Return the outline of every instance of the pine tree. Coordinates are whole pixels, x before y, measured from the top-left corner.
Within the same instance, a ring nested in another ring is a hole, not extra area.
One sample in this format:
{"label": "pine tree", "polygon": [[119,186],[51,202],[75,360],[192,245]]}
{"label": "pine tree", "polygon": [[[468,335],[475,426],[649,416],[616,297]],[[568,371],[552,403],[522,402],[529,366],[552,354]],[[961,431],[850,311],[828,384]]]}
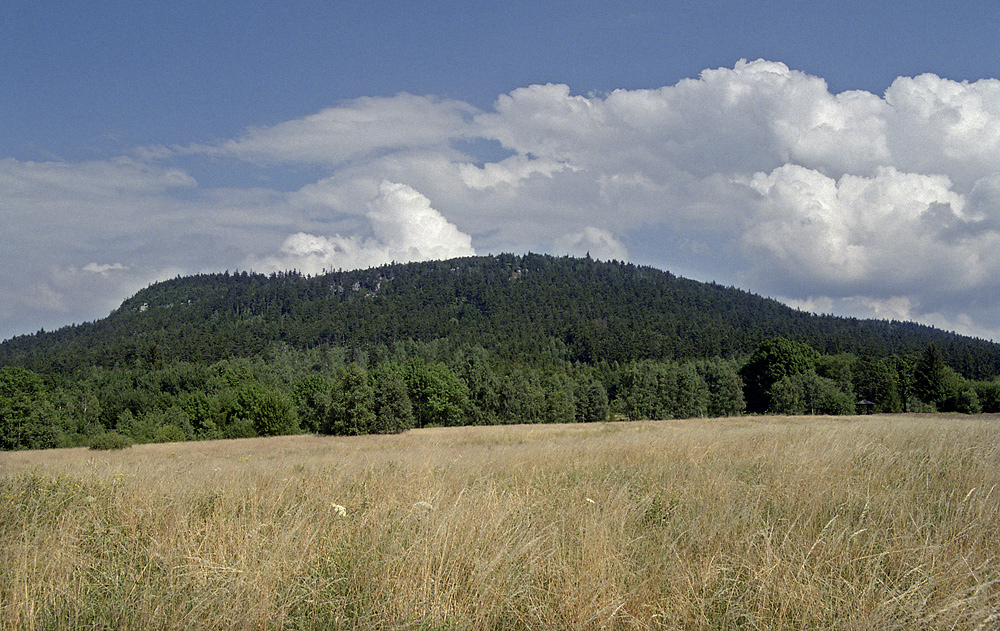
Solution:
{"label": "pine tree", "polygon": [[948,381],[948,369],[940,352],[934,343],[930,343],[921,355],[914,366],[913,384],[914,394],[925,403],[934,405],[939,410],[949,396]]}

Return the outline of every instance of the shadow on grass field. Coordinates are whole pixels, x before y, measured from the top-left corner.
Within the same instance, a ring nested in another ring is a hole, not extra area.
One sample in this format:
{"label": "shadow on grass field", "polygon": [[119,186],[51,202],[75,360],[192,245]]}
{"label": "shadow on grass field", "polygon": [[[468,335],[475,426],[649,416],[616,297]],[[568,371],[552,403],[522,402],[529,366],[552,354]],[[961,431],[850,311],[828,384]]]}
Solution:
{"label": "shadow on grass field", "polygon": [[856,417],[756,417],[651,422],[426,429],[400,435],[345,438],[308,436],[135,446],[115,453],[78,449],[0,454],[0,618],[3,628],[224,629],[1000,629],[1000,421],[993,417],[895,415]]}

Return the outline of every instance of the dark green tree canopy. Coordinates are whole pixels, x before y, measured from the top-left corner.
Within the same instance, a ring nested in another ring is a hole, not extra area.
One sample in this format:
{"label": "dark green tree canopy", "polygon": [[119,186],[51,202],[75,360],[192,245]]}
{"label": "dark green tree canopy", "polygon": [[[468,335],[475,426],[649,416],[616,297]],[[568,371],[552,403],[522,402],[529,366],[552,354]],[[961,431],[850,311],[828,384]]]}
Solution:
{"label": "dark green tree canopy", "polygon": [[756,348],[742,368],[740,374],[744,381],[746,391],[747,409],[752,412],[766,412],[771,408],[772,400],[771,388],[783,379],[814,370],[820,353],[806,344],[779,337],[766,340]]}
{"label": "dark green tree canopy", "polygon": [[9,367],[0,367],[0,449],[8,450],[22,448],[45,448],[55,446],[54,431],[49,422],[52,408],[47,389],[42,379],[36,374],[23,368]]}
{"label": "dark green tree canopy", "polygon": [[940,352],[935,344],[930,343],[921,355],[914,366],[913,375],[913,384],[914,394],[925,403],[932,404],[940,409],[949,396],[948,382],[949,378],[949,370]]}
{"label": "dark green tree canopy", "polygon": [[91,367],[159,369],[180,361],[202,365],[233,358],[258,356],[279,342],[299,351],[326,345],[363,353],[379,344],[428,343],[445,339],[455,346],[479,346],[501,361],[534,366],[560,360],[596,365],[601,362],[684,361],[721,357],[738,361],[774,335],[807,344],[825,355],[849,354],[877,358],[918,353],[933,341],[949,365],[965,378],[988,379],[1000,374],[1000,345],[956,335],[913,323],[874,321],[813,315],[734,288],[684,279],[660,270],[624,263],[528,254],[504,255],[402,264],[309,277],[293,272],[281,274],[212,274],[178,278],[149,286],[102,320],[0,342],[0,365],[19,365],[44,374],[66,374]]}

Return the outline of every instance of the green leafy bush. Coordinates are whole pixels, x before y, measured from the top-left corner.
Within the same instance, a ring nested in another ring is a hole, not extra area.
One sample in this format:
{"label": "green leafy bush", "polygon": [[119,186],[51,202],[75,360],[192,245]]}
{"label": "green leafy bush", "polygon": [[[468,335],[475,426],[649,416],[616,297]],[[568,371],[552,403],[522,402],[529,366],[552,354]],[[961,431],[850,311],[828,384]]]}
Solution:
{"label": "green leafy bush", "polygon": [[153,442],[159,443],[180,442],[187,440],[187,437],[184,432],[177,426],[169,423],[158,428],[154,437]]}
{"label": "green leafy bush", "polygon": [[132,442],[130,438],[115,432],[105,432],[94,436],[90,443],[90,449],[97,450],[118,450],[127,448],[131,446]]}
{"label": "green leafy bush", "polygon": [[295,433],[298,429],[291,402],[282,392],[270,389],[255,381],[246,383],[237,390],[235,397],[227,412],[227,428],[224,436],[232,438],[259,436],[272,436]]}

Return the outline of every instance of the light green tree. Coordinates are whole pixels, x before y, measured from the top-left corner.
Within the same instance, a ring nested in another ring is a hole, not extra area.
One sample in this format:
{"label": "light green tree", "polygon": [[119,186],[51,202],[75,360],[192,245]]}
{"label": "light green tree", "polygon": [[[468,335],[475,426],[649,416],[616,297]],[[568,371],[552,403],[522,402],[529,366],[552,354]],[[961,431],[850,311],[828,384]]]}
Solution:
{"label": "light green tree", "polygon": [[465,413],[469,406],[469,396],[468,387],[447,365],[440,363],[427,364],[421,359],[412,359],[406,365],[404,372],[408,392],[417,422],[421,428],[430,425],[453,426],[462,424]]}
{"label": "light green tree", "polygon": [[784,378],[771,387],[771,408],[767,411],[780,414],[823,414],[832,415],[853,414],[856,408],[853,395],[842,391],[834,380],[819,376],[814,371],[792,374]]}
{"label": "light green tree", "polygon": [[607,391],[602,382],[595,379],[588,379],[579,384],[576,391],[577,405],[577,419],[581,422],[602,422],[609,420],[610,410]]}
{"label": "light green tree", "polygon": [[743,389],[743,382],[733,362],[725,360],[719,359],[698,363],[698,369],[706,383],[709,392],[707,406],[707,415],[715,417],[741,415],[745,410],[746,406]]}
{"label": "light green tree", "polygon": [[283,394],[269,389],[255,381],[250,381],[238,389],[226,413],[227,420],[225,433],[227,437],[270,436],[293,433],[298,429],[292,406],[288,399]]}
{"label": "light green tree", "polygon": [[376,419],[374,390],[369,382],[367,371],[356,363],[351,363],[344,368],[335,379],[331,394],[330,410],[324,432],[340,435],[358,435],[372,433]]}
{"label": "light green tree", "polygon": [[374,406],[375,419],[373,433],[399,433],[414,427],[415,419],[404,379],[398,366],[392,365],[384,365],[374,372],[373,378]]}
{"label": "light green tree", "polygon": [[563,373],[557,373],[548,377],[545,382],[545,411],[544,418],[545,422],[558,423],[571,423],[576,422],[576,405],[575,382],[567,375]]}

